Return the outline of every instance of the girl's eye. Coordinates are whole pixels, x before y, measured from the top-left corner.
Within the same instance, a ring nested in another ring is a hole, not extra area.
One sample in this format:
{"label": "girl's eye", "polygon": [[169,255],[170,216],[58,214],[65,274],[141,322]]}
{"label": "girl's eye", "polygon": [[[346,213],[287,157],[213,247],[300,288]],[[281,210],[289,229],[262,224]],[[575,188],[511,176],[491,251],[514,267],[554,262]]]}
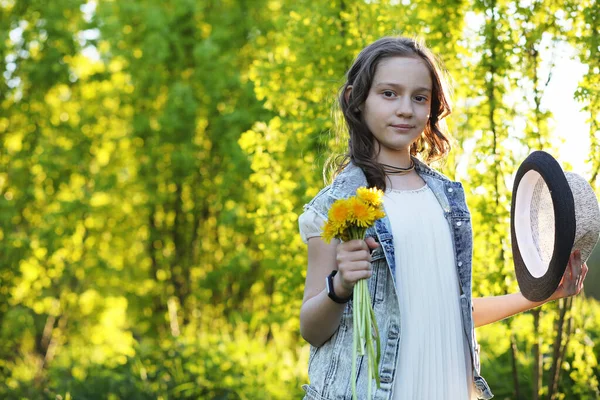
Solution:
{"label": "girl's eye", "polygon": [[426,102],[427,100],[428,99],[424,96],[416,96],[415,99],[419,102]]}
{"label": "girl's eye", "polygon": [[393,96],[396,94],[392,91],[390,90],[387,90],[383,91],[383,93],[384,97],[388,97],[388,98]]}

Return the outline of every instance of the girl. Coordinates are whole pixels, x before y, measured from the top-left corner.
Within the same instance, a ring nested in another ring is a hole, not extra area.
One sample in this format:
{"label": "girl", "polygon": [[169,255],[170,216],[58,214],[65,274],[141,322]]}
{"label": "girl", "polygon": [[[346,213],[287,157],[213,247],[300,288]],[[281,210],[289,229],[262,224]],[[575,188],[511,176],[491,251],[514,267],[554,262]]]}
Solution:
{"label": "girl", "polygon": [[[487,383],[480,374],[479,351],[473,328],[494,322],[543,304],[530,302],[520,293],[503,296],[471,299],[472,235],[470,214],[466,204],[462,185],[447,178],[426,164],[445,155],[449,152],[449,139],[440,121],[451,112],[443,78],[434,56],[423,44],[403,37],[385,37],[366,47],[354,61],[338,99],[350,134],[348,153],[338,167],[336,178],[305,206],[299,221],[302,238],[308,245],[308,265],[304,295],[300,318],[302,335],[311,345],[309,364],[310,385],[304,385],[305,399],[351,399],[352,331],[352,291],[357,281],[367,279],[380,332],[381,356],[379,367],[381,387],[374,392],[377,399],[488,399],[493,396]],[[323,242],[320,235],[329,208],[336,199],[352,196],[360,186],[377,187],[384,191],[385,217],[367,231],[365,240]],[[576,250],[572,255],[560,286],[547,301],[580,293],[587,269]],[[366,398],[367,371],[362,358],[358,362],[357,392],[360,399]]]}

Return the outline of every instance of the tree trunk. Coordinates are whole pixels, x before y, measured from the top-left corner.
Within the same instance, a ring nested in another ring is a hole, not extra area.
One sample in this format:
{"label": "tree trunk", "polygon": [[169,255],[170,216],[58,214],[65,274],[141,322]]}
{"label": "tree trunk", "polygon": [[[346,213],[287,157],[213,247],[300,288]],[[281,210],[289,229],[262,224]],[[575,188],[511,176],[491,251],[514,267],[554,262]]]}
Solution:
{"label": "tree trunk", "polygon": [[518,400],[521,399],[520,392],[518,376],[517,359],[517,349],[516,340],[514,335],[511,331],[510,339],[511,343],[512,367],[513,378],[514,390],[514,399]]}
{"label": "tree trunk", "polygon": [[[556,325],[556,335],[553,348],[553,356],[550,376],[549,391],[548,398],[552,400],[557,398],[558,390],[558,383],[561,369],[561,365],[564,358],[564,354],[566,350],[566,345],[570,332],[567,332],[567,339],[564,346],[563,343],[564,324],[567,312],[570,310],[572,303],[572,298],[568,298],[559,300],[559,316]],[[571,322],[568,322],[568,329],[570,329]]]}
{"label": "tree trunk", "polygon": [[533,348],[534,361],[533,366],[533,387],[532,400],[539,400],[539,395],[540,389],[542,385],[542,361],[540,347],[541,338],[540,337],[540,311],[542,311],[538,308],[531,311],[534,318],[534,340],[535,340]]}

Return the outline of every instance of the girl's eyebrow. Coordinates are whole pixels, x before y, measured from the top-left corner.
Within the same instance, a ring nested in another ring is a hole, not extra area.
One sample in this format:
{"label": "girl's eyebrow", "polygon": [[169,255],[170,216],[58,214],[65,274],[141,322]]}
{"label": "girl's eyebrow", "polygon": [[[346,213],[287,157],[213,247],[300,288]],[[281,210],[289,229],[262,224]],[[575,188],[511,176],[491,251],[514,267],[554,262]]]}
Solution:
{"label": "girl's eyebrow", "polygon": [[[388,82],[386,82],[376,83],[375,87],[386,86],[394,87],[399,89],[403,89],[404,87],[405,86],[396,83]],[[422,92],[431,92],[432,90],[431,88],[425,87],[419,87],[415,88],[415,91]]]}

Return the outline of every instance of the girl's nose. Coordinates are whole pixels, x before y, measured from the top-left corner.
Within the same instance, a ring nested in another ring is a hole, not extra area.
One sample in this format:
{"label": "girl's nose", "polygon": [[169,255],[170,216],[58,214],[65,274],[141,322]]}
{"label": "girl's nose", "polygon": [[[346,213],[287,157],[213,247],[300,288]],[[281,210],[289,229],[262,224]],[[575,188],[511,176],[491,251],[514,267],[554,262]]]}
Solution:
{"label": "girl's nose", "polygon": [[413,112],[411,99],[407,97],[403,97],[399,99],[398,105],[396,109],[396,115],[398,116],[402,116],[406,118],[408,118],[412,117]]}

